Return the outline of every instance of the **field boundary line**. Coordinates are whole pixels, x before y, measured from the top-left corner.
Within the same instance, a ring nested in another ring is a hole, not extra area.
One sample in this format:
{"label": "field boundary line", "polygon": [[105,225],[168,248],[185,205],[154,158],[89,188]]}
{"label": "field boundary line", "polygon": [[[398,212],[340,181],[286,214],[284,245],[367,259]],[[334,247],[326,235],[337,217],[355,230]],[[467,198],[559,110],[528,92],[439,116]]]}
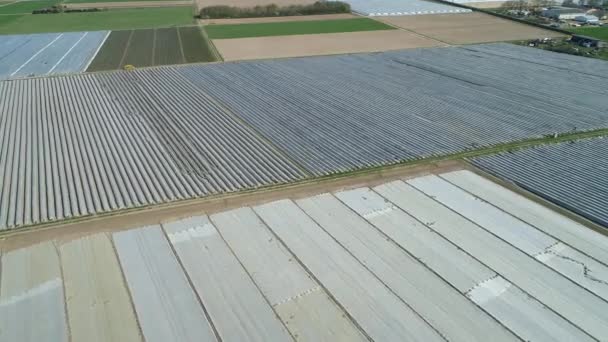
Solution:
{"label": "field boundary line", "polygon": [[151,66],[156,66],[156,49],[157,31],[159,29],[154,28],[153,31],[152,50]]}
{"label": "field boundary line", "polygon": [[475,165],[470,160],[466,159],[462,161],[466,164],[468,169],[474,173],[491,181],[530,200],[540,204],[547,208],[572,220],[596,232],[608,237],[608,230],[597,223],[577,213],[548,200],[538,194],[533,192],[506,179],[501,178]]}
{"label": "field boundary line", "polygon": [[42,52],[57,41],[57,40],[63,36],[63,33],[61,33],[54,39],[49,43],[37,52],[32,56],[16,70],[8,76],[13,76],[17,73],[26,65],[30,62]]}
{"label": "field boundary line", "polygon": [[447,42],[421,33],[416,31],[412,29],[408,29],[386,21],[382,20],[382,17],[373,17],[372,20],[376,20],[387,25],[395,28],[395,29],[404,31],[412,33],[420,37],[432,40],[438,42],[442,43],[448,46],[453,46],[453,44]]}
{"label": "field boundary line", "polygon": [[185,64],[187,63],[184,50],[182,37],[181,34],[181,27],[176,27],[175,30],[176,28],[179,43],[181,55],[182,57],[182,63]]}
{"label": "field boundary line", "polygon": [[85,32],[67,51],[53,66],[47,73],[48,74],[52,72],[67,56],[69,54],[70,54],[73,49],[87,36],[89,32]]}
{"label": "field boundary line", "polygon": [[124,62],[127,55],[128,50],[130,46],[133,35],[134,35],[135,29],[132,29],[130,33],[129,37],[121,58],[118,67],[117,65],[117,69],[121,69],[121,66],[122,68]]}
{"label": "field boundary line", "polygon": [[106,34],[102,41],[101,41],[99,45],[92,56],[90,58],[86,65],[83,69],[83,71],[87,71],[93,61],[105,43],[109,36],[112,32],[110,29]]}
{"label": "field boundary line", "polygon": [[0,5],[0,7],[4,7],[10,5],[20,2],[21,1],[13,1],[15,2],[11,2],[4,4]]}
{"label": "field boundary line", "polygon": [[210,39],[204,27],[203,26],[199,26],[199,31],[202,33],[203,37],[207,42],[209,46],[211,51],[216,59],[219,61],[224,61],[223,57],[219,52],[212,40],[213,39]]}

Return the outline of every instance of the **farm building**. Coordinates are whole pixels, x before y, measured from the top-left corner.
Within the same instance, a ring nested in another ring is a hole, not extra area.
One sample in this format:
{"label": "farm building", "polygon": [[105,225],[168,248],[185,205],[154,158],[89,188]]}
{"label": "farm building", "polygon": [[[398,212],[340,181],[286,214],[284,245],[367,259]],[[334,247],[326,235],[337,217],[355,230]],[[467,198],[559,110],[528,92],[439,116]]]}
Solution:
{"label": "farm building", "polygon": [[555,19],[564,20],[574,20],[578,16],[584,15],[586,13],[581,10],[576,8],[560,7],[552,7],[545,9],[541,12],[542,16]]}
{"label": "farm building", "polygon": [[595,16],[591,15],[579,15],[574,18],[574,20],[580,23],[594,25],[598,25],[599,23],[599,18]]}

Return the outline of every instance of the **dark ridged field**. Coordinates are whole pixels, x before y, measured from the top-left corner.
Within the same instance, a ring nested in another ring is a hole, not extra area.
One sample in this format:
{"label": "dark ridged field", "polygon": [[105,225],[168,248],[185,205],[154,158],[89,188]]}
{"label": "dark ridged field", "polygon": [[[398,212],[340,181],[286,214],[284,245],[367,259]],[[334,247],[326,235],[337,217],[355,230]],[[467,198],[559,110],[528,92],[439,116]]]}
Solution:
{"label": "dark ridged field", "polygon": [[154,53],[154,63],[157,65],[167,65],[184,63],[184,58],[180,41],[178,30],[171,28],[167,29],[160,29],[156,31],[156,37]]}
{"label": "dark ridged field", "polygon": [[206,38],[202,34],[200,27],[182,27],[180,28],[168,28],[120,31],[113,31],[91,64],[87,71],[96,71],[120,69],[127,65],[131,65],[135,67],[142,67],[216,61],[215,57]]}
{"label": "dark ridged field", "polygon": [[136,30],[134,32],[127,50],[123,65],[132,65],[136,67],[154,66],[154,50],[156,30],[150,30]]}
{"label": "dark ridged field", "polygon": [[202,36],[201,29],[198,27],[179,27],[179,32],[183,49],[184,57],[187,63],[206,62],[211,62],[217,60],[213,52],[208,39]]}
{"label": "dark ridged field", "polygon": [[106,40],[104,44],[89,66],[88,71],[110,70],[120,68],[124,53],[128,45],[133,32],[131,29],[127,31],[112,31]]}

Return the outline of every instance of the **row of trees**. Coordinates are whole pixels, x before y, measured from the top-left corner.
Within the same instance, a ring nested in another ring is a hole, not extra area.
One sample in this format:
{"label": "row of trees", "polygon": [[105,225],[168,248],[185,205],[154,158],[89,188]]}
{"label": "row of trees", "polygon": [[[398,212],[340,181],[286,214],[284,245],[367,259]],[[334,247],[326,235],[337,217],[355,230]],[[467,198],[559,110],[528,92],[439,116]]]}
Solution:
{"label": "row of trees", "polygon": [[315,15],[320,14],[350,13],[351,9],[348,3],[337,1],[318,1],[313,4],[307,5],[293,5],[280,7],[275,4],[245,8],[226,6],[212,6],[206,7],[200,10],[199,18],[206,19],[241,18],[266,17],[283,16]]}
{"label": "row of trees", "polygon": [[78,9],[68,8],[67,6],[59,5],[53,5],[52,7],[34,10],[33,9],[32,14],[47,14],[70,13],[94,12],[102,11],[105,9],[99,8],[82,8]]}

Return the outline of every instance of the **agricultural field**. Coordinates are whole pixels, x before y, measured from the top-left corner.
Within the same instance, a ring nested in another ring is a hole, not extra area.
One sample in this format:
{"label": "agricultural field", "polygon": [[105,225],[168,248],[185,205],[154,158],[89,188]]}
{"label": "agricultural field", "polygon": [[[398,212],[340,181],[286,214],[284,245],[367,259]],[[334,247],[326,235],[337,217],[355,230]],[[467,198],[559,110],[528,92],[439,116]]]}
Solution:
{"label": "agricultural field", "polygon": [[451,13],[462,13],[471,12],[471,10],[432,1],[418,0],[346,0],[351,6],[353,12],[367,16],[393,16],[430,14]]}
{"label": "agricultural field", "polygon": [[189,26],[189,27],[115,31],[112,32],[87,70],[94,71],[120,69],[127,65],[132,65],[136,67],[142,67],[164,65],[216,61],[215,56],[209,43],[203,36],[198,26]]}
{"label": "agricultural field", "polygon": [[387,30],[395,29],[383,23],[366,18],[354,18],[352,19],[341,19],[317,21],[304,21],[244,24],[224,25],[213,25],[205,26],[210,39],[226,39],[256,37],[296,35],[349,32]]}
{"label": "agricultural field", "polygon": [[317,0],[194,0],[199,8],[204,8],[204,7],[221,5],[239,7],[254,7],[260,5],[264,5],[275,4],[279,6],[296,5],[301,5],[312,4]]}
{"label": "agricultural field", "polygon": [[[124,213],[45,229],[4,236],[1,242],[0,292],[1,312],[7,318],[0,321],[0,341],[38,342],[28,336],[44,336],[46,341],[90,341],[91,330],[105,337],[104,341],[282,341],[338,341],[361,342],[369,341],[480,342],[491,336],[491,342],[540,341],[595,342],[608,336],[608,237],[552,209],[465,169],[448,170],[420,169],[425,175],[402,172],[391,177],[377,175],[372,182],[361,179],[346,191],[327,181],[322,187],[303,185],[289,193],[278,188],[245,200],[237,195],[232,203],[212,206],[207,202],[195,202],[188,208],[164,208],[136,213]],[[24,293],[41,300],[19,300]]]}
{"label": "agricultural field", "polygon": [[608,68],[605,62],[580,57],[569,63],[556,63],[551,66],[540,64],[552,60],[554,53],[506,44],[497,44],[512,54],[503,56],[493,53],[492,44],[466,46],[400,50],[371,55],[349,55],[222,64],[210,66],[180,68],[183,75],[215,97],[226,107],[236,113],[299,163],[318,176],[404,160],[450,154],[526,139],[541,138],[547,134],[604,128],[608,128],[608,98],[602,90],[608,86],[608,78],[589,77],[588,68],[604,62],[604,67],[595,69],[597,74]]}
{"label": "agricultural field", "polygon": [[218,19],[200,19],[199,22],[204,25],[227,24],[240,24],[263,23],[285,22],[308,21],[330,20],[343,19],[349,19],[358,18],[355,15],[347,13],[341,13],[339,14],[306,15],[298,16],[290,16],[268,17],[244,18]]}
{"label": "agricultural field", "polygon": [[378,31],[316,34],[312,35],[300,35],[265,37],[222,39],[212,40],[215,46],[225,61],[256,59],[264,59],[337,54],[386,51],[393,50],[425,47],[442,46],[442,43],[402,30],[382,30]]}
{"label": "agricultural field", "polygon": [[[65,4],[80,4],[106,2],[110,3],[111,2],[133,2],[133,0],[63,0],[62,3]],[[136,2],[165,2],[168,0],[136,0]]]}
{"label": "agricultural field", "polygon": [[80,72],[85,70],[108,35],[109,31],[96,31],[92,32],[78,32],[47,34],[17,35],[0,35],[0,79],[4,79],[47,75]]}
{"label": "agricultural field", "polygon": [[188,25],[194,22],[191,7],[167,7],[162,8],[122,9],[116,9],[99,12],[28,15],[14,15],[0,16],[0,34],[15,34],[49,32],[91,31],[100,30],[114,30],[161,27],[166,27],[180,25]]}
{"label": "agricultural field", "polygon": [[543,146],[472,159],[473,164],[489,173],[521,187],[560,206],[568,209],[596,223],[608,228],[608,192],[606,172],[608,168],[608,159],[606,155],[608,148],[608,139],[604,137],[596,138]]}
{"label": "agricultural field", "polygon": [[508,20],[495,17],[487,14],[475,12],[476,13],[452,14],[442,14],[407,16],[382,17],[378,19],[392,25],[416,32],[423,35],[451,44],[466,44],[533,39],[549,37],[563,37],[564,35],[556,32],[542,29]]}
{"label": "agricultural field", "polygon": [[71,9],[82,9],[94,7],[97,8],[109,9],[132,8],[139,8],[162,7],[172,7],[187,6],[192,8],[192,2],[189,0],[184,1],[180,0],[175,1],[157,0],[131,1],[120,1],[106,2],[102,0],[95,0],[95,2],[89,2],[85,3],[81,2],[73,3],[62,3],[67,7]]}
{"label": "agricultural field", "polygon": [[[232,63],[194,64],[140,69],[129,72],[105,72],[0,82],[0,98],[10,98],[9,106],[0,106],[0,155],[0,228],[5,229],[199,197],[275,185],[302,179],[350,172],[397,163],[415,163],[422,159],[453,158],[483,151],[492,152],[531,140],[545,142],[548,135],[608,128],[608,97],[600,90],[608,88],[608,78],[590,77],[588,69],[600,74],[608,69],[606,62],[506,44],[487,44],[462,47],[442,47],[374,53]],[[395,30],[364,33],[402,32]]]}
{"label": "agricultural field", "polygon": [[606,41],[608,41],[608,26],[603,26],[605,27],[585,27],[569,29],[569,31],[571,31],[577,34],[579,34],[587,36],[592,37]]}
{"label": "agricultural field", "polygon": [[58,3],[58,1],[52,0],[51,1],[45,0],[39,1],[35,0],[33,1],[23,1],[8,3],[0,3],[0,15],[19,14],[30,14],[34,10],[50,7]]}

